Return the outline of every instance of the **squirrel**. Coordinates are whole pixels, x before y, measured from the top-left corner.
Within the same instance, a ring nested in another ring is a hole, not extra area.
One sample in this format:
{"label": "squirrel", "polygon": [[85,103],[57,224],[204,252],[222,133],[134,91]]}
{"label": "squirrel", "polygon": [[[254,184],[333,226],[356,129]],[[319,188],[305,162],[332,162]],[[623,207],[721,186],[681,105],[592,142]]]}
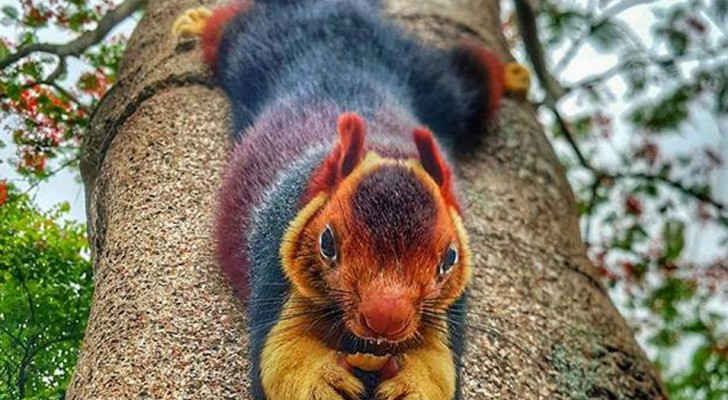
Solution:
{"label": "squirrel", "polygon": [[221,268],[247,307],[251,368],[251,387],[254,400],[407,399],[460,400],[460,379],[471,256],[449,156],[455,151],[467,148],[486,128],[505,92],[523,93],[528,85],[528,72],[518,64],[502,64],[494,53],[469,43],[447,51],[420,43],[384,18],[377,0],[261,0],[238,2],[213,11],[202,8],[189,9],[174,22],[173,31],[178,36],[201,36],[202,55],[217,85],[225,92],[231,104],[234,148],[219,191],[214,228],[216,252]]}

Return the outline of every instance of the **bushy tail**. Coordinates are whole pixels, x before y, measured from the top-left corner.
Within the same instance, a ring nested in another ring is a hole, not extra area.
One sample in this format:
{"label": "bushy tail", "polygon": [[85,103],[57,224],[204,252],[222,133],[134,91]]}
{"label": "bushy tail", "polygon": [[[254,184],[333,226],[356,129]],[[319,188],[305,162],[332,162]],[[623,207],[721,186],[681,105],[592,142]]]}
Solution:
{"label": "bushy tail", "polygon": [[528,72],[523,66],[513,63],[502,63],[497,55],[481,45],[469,43],[464,43],[450,51],[435,58],[431,57],[428,63],[417,66],[420,74],[413,75],[417,78],[411,85],[415,94],[415,104],[420,120],[431,127],[443,144],[454,150],[472,148],[483,137],[483,133],[494,119],[504,95],[523,98],[528,90],[529,78]]}
{"label": "bushy tail", "polygon": [[[297,5],[301,5],[305,6],[307,3],[311,3],[320,1],[322,0],[257,0],[256,3],[263,4],[269,4],[275,6]],[[342,2],[363,3],[367,3],[380,8],[381,0],[339,0]]]}

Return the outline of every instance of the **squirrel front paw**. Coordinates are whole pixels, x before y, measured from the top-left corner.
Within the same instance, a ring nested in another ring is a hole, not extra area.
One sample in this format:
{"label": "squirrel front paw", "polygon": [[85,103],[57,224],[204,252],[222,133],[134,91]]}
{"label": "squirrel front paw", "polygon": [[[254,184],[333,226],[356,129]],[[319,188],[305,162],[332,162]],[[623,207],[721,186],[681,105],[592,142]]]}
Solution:
{"label": "squirrel front paw", "polygon": [[436,383],[425,380],[411,380],[414,378],[402,375],[398,375],[380,384],[375,395],[377,400],[421,400],[444,399],[450,399],[449,395],[443,394],[443,389]]}
{"label": "squirrel front paw", "polygon": [[[312,357],[301,358],[294,356],[281,361],[274,368],[272,364],[265,365],[262,373],[263,383],[266,394],[270,400],[354,400],[359,399],[364,391],[363,384],[339,362],[334,351],[329,350],[326,355],[317,354]],[[291,362],[297,359],[304,361],[300,363]]]}
{"label": "squirrel front paw", "polygon": [[329,360],[320,364],[316,370],[311,373],[307,380],[308,385],[304,379],[298,383],[303,387],[307,387],[308,393],[300,399],[306,399],[325,400],[332,399],[352,400],[359,399],[364,391],[363,383],[349,371],[345,369],[337,363],[334,355]]}
{"label": "squirrel front paw", "polygon": [[174,21],[172,28],[173,34],[177,37],[183,37],[200,36],[205,28],[208,18],[212,15],[212,11],[204,7],[200,7],[187,10]]}
{"label": "squirrel front paw", "polygon": [[427,347],[399,357],[399,369],[394,376],[380,383],[376,391],[376,400],[449,400],[454,397],[456,390],[456,372],[451,353],[442,343],[432,343]]}
{"label": "squirrel front paw", "polygon": [[300,304],[295,301],[301,301],[294,297],[285,306],[280,318],[269,334],[261,350],[260,376],[262,387],[268,400],[358,400],[364,391],[364,385],[351,373],[346,361],[319,339],[311,335],[307,328],[311,323],[309,316],[299,316],[295,314],[296,310],[291,304]]}

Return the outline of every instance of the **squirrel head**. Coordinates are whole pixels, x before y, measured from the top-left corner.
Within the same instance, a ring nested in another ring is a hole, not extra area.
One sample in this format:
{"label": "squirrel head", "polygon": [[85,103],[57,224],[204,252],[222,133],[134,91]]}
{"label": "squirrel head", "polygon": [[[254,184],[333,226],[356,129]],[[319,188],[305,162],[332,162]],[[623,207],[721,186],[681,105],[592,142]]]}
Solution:
{"label": "squirrel head", "polygon": [[340,309],[346,328],[360,338],[398,342],[412,338],[428,326],[436,330],[442,330],[445,310],[462,295],[470,274],[470,254],[458,204],[453,192],[451,173],[430,132],[424,129],[416,129],[412,135],[419,157],[405,160],[386,159],[364,149],[365,124],[355,113],[340,116],[338,129],[339,141],[312,179],[307,203],[288,229],[281,252],[284,269],[296,291],[313,301],[334,303]]}

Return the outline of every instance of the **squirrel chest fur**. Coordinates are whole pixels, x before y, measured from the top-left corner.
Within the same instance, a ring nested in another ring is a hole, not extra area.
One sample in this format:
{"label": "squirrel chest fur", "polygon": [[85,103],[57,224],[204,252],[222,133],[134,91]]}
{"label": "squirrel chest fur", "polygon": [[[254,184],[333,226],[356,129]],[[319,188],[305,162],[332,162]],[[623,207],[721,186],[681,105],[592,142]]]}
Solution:
{"label": "squirrel chest fur", "polygon": [[189,10],[174,24],[175,33],[201,35],[204,58],[231,102],[234,147],[219,195],[216,213],[215,238],[220,265],[247,307],[251,355],[251,383],[255,400],[364,399],[399,400],[409,399],[446,400],[459,399],[460,357],[463,352],[467,285],[470,272],[470,254],[452,173],[445,153],[470,147],[482,133],[504,90],[502,66],[492,54],[474,45],[444,51],[420,44],[383,19],[377,1],[336,0],[260,1],[234,4],[212,12],[202,9]]}

